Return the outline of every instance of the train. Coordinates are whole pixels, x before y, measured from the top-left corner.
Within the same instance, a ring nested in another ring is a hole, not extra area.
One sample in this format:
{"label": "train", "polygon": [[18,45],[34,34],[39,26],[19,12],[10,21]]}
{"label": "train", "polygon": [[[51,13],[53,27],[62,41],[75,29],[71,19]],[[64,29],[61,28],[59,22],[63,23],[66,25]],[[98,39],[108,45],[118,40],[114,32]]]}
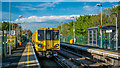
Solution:
{"label": "train", "polygon": [[47,28],[42,28],[35,30],[37,31],[33,33],[32,36],[32,42],[34,47],[36,51],[41,57],[45,57],[50,58],[56,56],[57,56],[57,51],[61,50],[60,49],[60,30],[56,28],[46,27]]}

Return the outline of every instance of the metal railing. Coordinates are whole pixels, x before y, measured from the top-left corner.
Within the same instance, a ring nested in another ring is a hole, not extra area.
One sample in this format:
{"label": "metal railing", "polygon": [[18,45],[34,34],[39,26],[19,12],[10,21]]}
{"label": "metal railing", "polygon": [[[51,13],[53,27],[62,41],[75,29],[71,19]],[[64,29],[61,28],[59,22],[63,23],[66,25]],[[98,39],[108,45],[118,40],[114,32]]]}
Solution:
{"label": "metal railing", "polygon": [[[103,33],[102,44],[103,42],[102,47],[102,48],[109,49],[116,49],[116,34],[114,33],[109,34]],[[77,44],[88,45],[88,44],[92,46],[91,42],[90,44],[91,41],[89,40],[88,42],[88,35],[77,35],[75,36],[76,40],[75,44]],[[73,36],[71,35],[67,36],[62,36],[61,38],[61,42],[70,43],[70,40],[73,39]],[[96,46],[96,40],[93,40],[93,44],[94,42],[95,44],[92,45],[95,46],[100,47],[100,40],[101,40],[99,35],[98,33],[97,40],[97,44]],[[118,42],[118,46],[120,49],[120,36],[117,38],[119,39]]]}
{"label": "metal railing", "polygon": [[[74,43],[79,44],[88,44],[88,36],[86,35],[76,35],[75,38],[76,38],[76,42]],[[71,43],[70,42],[70,40],[73,39],[73,36],[71,35],[67,36],[62,36],[61,38],[61,42]]]}

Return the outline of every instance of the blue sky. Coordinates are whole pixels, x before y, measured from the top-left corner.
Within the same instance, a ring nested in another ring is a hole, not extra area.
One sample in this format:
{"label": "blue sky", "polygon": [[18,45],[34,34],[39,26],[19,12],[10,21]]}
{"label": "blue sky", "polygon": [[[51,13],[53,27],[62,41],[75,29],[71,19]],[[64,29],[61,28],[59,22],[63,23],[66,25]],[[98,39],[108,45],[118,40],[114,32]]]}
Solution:
{"label": "blue sky", "polygon": [[[77,17],[79,17],[79,15],[89,14],[89,15],[93,14],[97,14],[100,13],[100,7],[97,7],[96,4],[98,4],[98,3],[103,5],[103,9],[109,8],[113,8],[111,7],[118,5],[118,2],[12,2],[11,5],[11,18],[12,22],[17,22],[15,23],[21,22],[25,22],[23,25],[22,23],[23,29],[31,29],[33,33],[36,29],[43,27],[55,27],[61,24],[59,23],[62,22],[66,22],[71,21],[70,17],[72,16]],[[2,2],[2,20],[4,21],[8,21],[9,19],[9,3],[7,2]],[[23,15],[23,18],[18,19],[19,14],[20,15]],[[31,27],[33,28],[30,28]]]}
{"label": "blue sky", "polygon": [[[59,2],[118,2],[120,0],[11,0],[13,2],[56,2],[54,1]],[[1,0],[4,2],[8,2],[9,0]]]}

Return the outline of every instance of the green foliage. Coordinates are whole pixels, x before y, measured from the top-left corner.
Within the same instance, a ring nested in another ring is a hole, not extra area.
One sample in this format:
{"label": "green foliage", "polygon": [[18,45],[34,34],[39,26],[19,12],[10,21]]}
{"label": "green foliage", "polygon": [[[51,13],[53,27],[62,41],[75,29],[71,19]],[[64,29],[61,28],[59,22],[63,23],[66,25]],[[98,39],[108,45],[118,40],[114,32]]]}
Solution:
{"label": "green foliage", "polygon": [[8,32],[9,28],[9,22],[3,22],[2,25],[2,30],[7,30]]}
{"label": "green foliage", "polygon": [[2,22],[0,22],[0,31],[2,31]]}
{"label": "green foliage", "polygon": [[30,39],[32,35],[32,34],[31,30],[22,30],[22,32],[25,36],[27,33],[28,38]]}
{"label": "green foliage", "polygon": [[[87,15],[81,16],[77,19],[75,20],[77,21],[74,21],[67,23],[62,24],[62,29],[63,33],[62,31],[63,36],[68,35],[73,35],[73,22],[75,25],[75,34],[78,35],[87,35],[88,33],[88,29],[86,28],[97,26],[101,24],[101,13],[97,14],[99,15]],[[102,25],[115,25],[116,22],[115,17],[114,15],[111,15],[111,13],[116,12],[116,13],[120,12],[120,6],[116,6],[118,7],[108,8],[103,10],[102,19]],[[59,28],[61,31],[61,25],[56,28]],[[119,19],[118,22],[120,22],[120,18],[119,20],[120,16],[118,19]],[[120,27],[120,23],[118,23],[119,25]]]}
{"label": "green foliage", "polygon": [[[2,26],[0,26],[0,29],[2,27],[1,31],[2,30],[10,31],[9,30],[9,22],[2,21],[4,22],[2,23],[0,23]],[[21,26],[18,26],[14,29],[19,30],[21,28],[22,30]],[[12,31],[13,27],[13,24],[12,23],[10,25]]]}

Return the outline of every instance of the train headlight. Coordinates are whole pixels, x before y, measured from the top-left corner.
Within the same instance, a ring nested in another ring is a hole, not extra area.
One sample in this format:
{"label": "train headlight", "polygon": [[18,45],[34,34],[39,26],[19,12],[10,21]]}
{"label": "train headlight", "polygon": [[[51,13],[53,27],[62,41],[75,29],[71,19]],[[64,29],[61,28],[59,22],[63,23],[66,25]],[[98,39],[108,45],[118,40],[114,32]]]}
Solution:
{"label": "train headlight", "polygon": [[43,48],[42,44],[38,44],[39,47]]}
{"label": "train headlight", "polygon": [[53,47],[58,47],[60,45],[58,44],[57,44]]}

